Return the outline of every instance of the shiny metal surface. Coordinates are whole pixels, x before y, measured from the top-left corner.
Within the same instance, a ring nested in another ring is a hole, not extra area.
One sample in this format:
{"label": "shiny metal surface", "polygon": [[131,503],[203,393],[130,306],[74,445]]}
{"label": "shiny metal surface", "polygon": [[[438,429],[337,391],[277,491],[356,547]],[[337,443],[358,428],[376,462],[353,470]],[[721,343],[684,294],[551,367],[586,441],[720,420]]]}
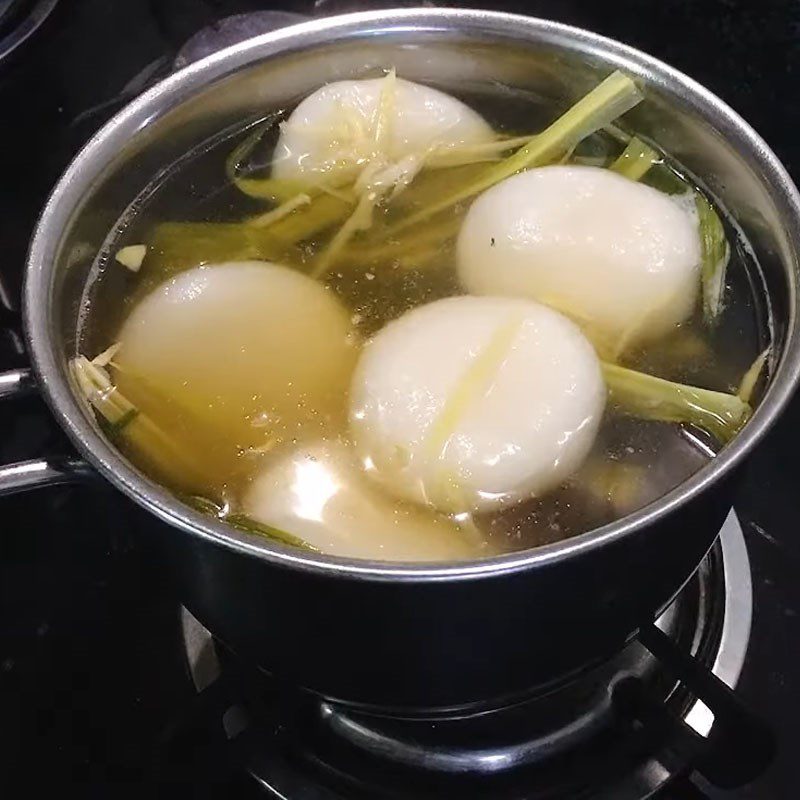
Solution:
{"label": "shiny metal surface", "polygon": [[46,459],[36,459],[0,466],[0,496],[56,485],[71,483],[93,477],[92,471],[83,460],[71,458],[50,458]]}
{"label": "shiny metal surface", "polygon": [[[0,466],[0,496],[60,484],[76,482],[88,476],[90,468],[80,459],[51,457],[42,459],[34,459]],[[36,390],[36,383],[30,369],[18,369],[0,373],[0,401],[29,395]]]}
{"label": "shiny metal surface", "polygon": [[[243,42],[192,64],[149,90],[110,121],[83,149],[52,192],[31,244],[24,292],[26,329],[34,370],[46,400],[81,454],[109,481],[180,532],[163,540],[187,607],[211,630],[265,668],[334,699],[379,708],[455,708],[512,699],[567,675],[619,648],[643,621],[652,620],[688,579],[712,544],[733,501],[735,471],[784,407],[797,383],[800,361],[797,291],[800,197],[781,164],[757,134],[725,104],[683,74],[633,49],[591,33],[547,21],[484,11],[420,9],[348,15],[306,23]],[[742,228],[762,268],[773,338],[769,388],[745,430],[708,465],[660,500],[623,519],[572,539],[524,552],[467,563],[401,564],[352,560],[303,552],[240,533],[187,507],[121,457],[74,391],[65,364],[76,350],[86,285],[104,265],[93,256],[101,250],[114,220],[121,219],[154,174],[202,141],[249,116],[288,105],[326,81],[390,65],[405,77],[450,86],[510,86],[565,107],[615,67],[624,70],[642,82],[648,99],[624,119],[627,127],[658,142],[715,194]],[[278,607],[283,614],[253,612]],[[519,630],[529,631],[530,641],[520,640]],[[562,636],[565,626],[582,634]]]}
{"label": "shiny metal surface", "polygon": [[[726,520],[720,535],[726,589],[724,608],[724,621],[719,645],[711,668],[712,672],[730,688],[734,688],[737,684],[743,668],[749,640],[753,613],[753,592],[749,557],[742,529],[733,509]],[[698,733],[706,737],[710,734],[714,721],[713,714],[702,701],[697,700],[687,713],[684,721]]]}
{"label": "shiny metal surface", "polygon": [[322,720],[329,727],[331,735],[339,737],[375,757],[418,770],[457,775],[489,775],[506,772],[525,766],[544,762],[600,733],[605,727],[604,715],[592,712],[578,717],[543,736],[532,736],[528,740],[483,747],[467,745],[461,747],[422,743],[410,738],[406,739],[388,735],[377,726],[371,726],[346,714],[340,714],[329,704],[323,704],[321,708]]}
{"label": "shiny metal surface", "polygon": [[8,398],[23,396],[36,390],[36,382],[30,370],[24,368],[0,373],[0,400]]}
{"label": "shiny metal surface", "polygon": [[187,664],[192,681],[197,691],[202,691],[215,681],[221,675],[221,669],[212,634],[184,607],[181,610],[181,624],[184,648],[186,653]]}

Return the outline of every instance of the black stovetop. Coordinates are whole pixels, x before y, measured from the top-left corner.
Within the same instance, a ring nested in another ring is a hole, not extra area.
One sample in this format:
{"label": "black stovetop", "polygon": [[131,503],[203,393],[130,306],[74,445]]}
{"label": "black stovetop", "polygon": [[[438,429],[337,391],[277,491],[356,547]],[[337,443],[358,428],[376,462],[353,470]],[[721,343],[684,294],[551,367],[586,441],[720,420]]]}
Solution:
{"label": "black stovetop", "polygon": [[[75,791],[81,797],[138,797],[169,793],[197,797],[260,797],[244,775],[221,773],[193,785],[190,770],[182,774],[180,787],[147,783],[171,722],[193,695],[180,647],[178,602],[156,556],[159,525],[110,488],[99,485],[52,490],[0,500],[0,761],[4,784],[22,787],[6,796],[36,797],[54,789]],[[241,0],[63,0],[27,44],[0,64],[0,192],[0,279],[8,298],[0,294],[0,370],[24,364],[16,306],[26,245],[39,208],[70,157],[102,122],[153,75],[169,67],[178,48],[198,29],[229,14],[271,7],[315,15],[372,7],[380,4],[287,0],[278,4]],[[691,75],[727,101],[760,132],[800,182],[800,98],[800,6],[793,0],[662,0],[657,4],[623,0],[610,4],[579,0],[541,0],[529,3],[505,3],[492,6],[552,18],[598,31],[643,49]],[[753,565],[754,605],[753,635],[739,690],[742,697],[768,720],[778,737],[779,754],[768,772],[750,787],[712,796],[722,798],[794,798],[800,793],[800,772],[795,755],[800,729],[800,512],[795,456],[800,410],[798,398],[750,462],[736,502]],[[42,405],[35,400],[0,406],[0,464],[68,448]],[[187,745],[197,765],[209,755],[202,741]],[[41,4],[35,0],[19,0],[17,14]]]}

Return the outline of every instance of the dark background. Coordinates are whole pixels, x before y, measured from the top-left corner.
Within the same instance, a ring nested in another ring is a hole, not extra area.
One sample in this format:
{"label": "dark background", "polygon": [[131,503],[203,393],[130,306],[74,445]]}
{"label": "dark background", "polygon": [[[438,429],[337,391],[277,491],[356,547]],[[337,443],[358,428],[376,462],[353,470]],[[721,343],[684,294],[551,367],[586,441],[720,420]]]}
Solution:
{"label": "dark background", "polygon": [[[59,787],[85,797],[143,797],[155,791],[141,783],[164,721],[189,695],[176,640],[177,602],[159,565],[154,542],[162,531],[129,503],[109,489],[100,486],[57,490],[0,501],[0,767],[0,794],[32,798]],[[293,1],[278,4],[203,0],[62,0],[38,34],[0,68],[0,278],[14,307],[30,231],[47,193],[70,158],[100,124],[143,84],[149,72],[165,68],[189,35],[215,19],[247,10],[277,8],[318,15],[391,4]],[[800,2],[713,0],[602,3],[589,0],[543,0],[539,2],[491,4],[495,7],[556,19],[611,36],[669,62],[717,93],[757,129],[800,182]],[[737,503],[754,564],[756,597],[753,641],[740,688],[744,697],[773,723],[782,749],[770,772],[753,787],[720,797],[780,800],[800,795],[800,775],[795,754],[800,737],[800,484],[796,450],[800,403],[797,399],[750,463]],[[40,404],[28,401],[0,406],[0,463],[67,448]],[[14,308],[0,311],[0,370],[24,363]],[[173,789],[171,795],[238,796],[238,786]]]}

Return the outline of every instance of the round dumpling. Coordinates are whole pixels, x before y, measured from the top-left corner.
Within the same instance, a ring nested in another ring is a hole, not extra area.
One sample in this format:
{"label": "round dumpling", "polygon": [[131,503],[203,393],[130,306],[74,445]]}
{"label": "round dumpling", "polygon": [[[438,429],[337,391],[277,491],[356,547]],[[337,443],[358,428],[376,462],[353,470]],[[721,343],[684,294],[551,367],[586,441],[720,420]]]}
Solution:
{"label": "round dumpling", "polygon": [[345,419],[346,393],[357,352],[348,314],[332,293],[319,283],[285,266],[257,261],[204,266],[185,271],[155,289],[133,309],[119,332],[120,348],[114,359],[116,384],[129,399],[171,430],[178,439],[193,439],[202,433],[212,440],[220,458],[233,457],[247,449],[298,436],[311,429],[315,435],[335,418]]}
{"label": "round dumpling", "polygon": [[469,145],[487,142],[495,138],[492,129],[481,116],[457,99],[430,87],[391,77],[374,79],[340,81],[325,85],[302,101],[282,126],[273,161],[272,175],[281,179],[306,179],[316,177],[328,177],[335,183],[343,183],[355,178],[375,154],[376,146],[375,126],[381,101],[386,104],[386,140],[380,143],[381,154],[387,162],[397,162],[409,156],[422,156],[433,146]]}
{"label": "round dumpling", "polygon": [[350,396],[350,431],[366,472],[398,496],[423,502],[445,512],[483,511],[541,493],[558,485],[580,465],[591,448],[604,408],[606,391],[595,350],[576,325],[556,311],[530,300],[463,296],[437,301],[410,311],[378,332],[362,353],[353,378]]}
{"label": "round dumpling", "polygon": [[579,166],[553,166],[527,171],[503,181],[480,196],[468,212],[458,237],[457,256],[459,277],[466,290],[473,294],[529,297],[557,308],[574,319],[603,351],[615,351],[631,343],[659,337],[691,315],[697,299],[701,254],[697,221],[689,207],[650,187],[630,180],[607,169]]}
{"label": "round dumpling", "polygon": [[248,516],[262,523],[292,534],[325,553],[348,557],[398,561],[447,560],[473,558],[487,554],[473,530],[461,529],[447,517],[432,514],[411,504],[399,504],[366,481],[354,461],[351,451],[342,443],[320,441],[296,449],[263,469],[255,478],[245,494],[243,508]]}

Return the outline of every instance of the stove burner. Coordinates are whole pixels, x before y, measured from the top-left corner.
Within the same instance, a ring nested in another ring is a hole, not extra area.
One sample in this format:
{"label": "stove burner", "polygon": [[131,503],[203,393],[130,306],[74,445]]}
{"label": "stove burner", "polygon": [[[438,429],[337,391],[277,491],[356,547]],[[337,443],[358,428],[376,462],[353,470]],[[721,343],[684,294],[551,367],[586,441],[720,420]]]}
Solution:
{"label": "stove burner", "polygon": [[[649,632],[645,631],[611,661],[546,694],[510,707],[468,716],[424,719],[403,719],[360,712],[292,689],[273,686],[255,702],[223,701],[222,728],[230,741],[246,730],[248,741],[247,770],[271,796],[288,798],[313,796],[325,800],[339,800],[356,794],[375,798],[440,797],[456,793],[459,797],[538,798],[591,796],[616,800],[642,800],[692,768],[690,754],[716,730],[714,712],[689,689],[691,668],[668,652],[685,653],[732,689],[737,683],[747,650],[752,612],[750,566],[742,531],[735,513],[731,512],[710,555]],[[230,673],[241,682],[241,666],[188,611],[183,610],[183,630],[187,657],[195,687],[200,693],[214,692]],[[658,719],[653,729],[641,722],[645,717]],[[271,681],[262,675],[255,680],[262,688]]]}

